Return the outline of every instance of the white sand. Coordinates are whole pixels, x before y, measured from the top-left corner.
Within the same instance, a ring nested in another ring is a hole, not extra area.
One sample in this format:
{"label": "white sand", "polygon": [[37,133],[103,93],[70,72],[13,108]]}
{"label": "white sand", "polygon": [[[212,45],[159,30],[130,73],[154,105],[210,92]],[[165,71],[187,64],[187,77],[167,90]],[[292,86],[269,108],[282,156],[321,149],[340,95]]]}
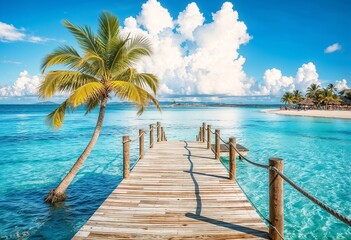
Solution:
{"label": "white sand", "polygon": [[300,111],[294,110],[262,110],[262,112],[278,114],[285,115],[301,116],[316,117],[332,118],[351,119],[351,111],[347,111],[329,110],[328,111],[322,110],[305,110],[307,111],[301,110]]}

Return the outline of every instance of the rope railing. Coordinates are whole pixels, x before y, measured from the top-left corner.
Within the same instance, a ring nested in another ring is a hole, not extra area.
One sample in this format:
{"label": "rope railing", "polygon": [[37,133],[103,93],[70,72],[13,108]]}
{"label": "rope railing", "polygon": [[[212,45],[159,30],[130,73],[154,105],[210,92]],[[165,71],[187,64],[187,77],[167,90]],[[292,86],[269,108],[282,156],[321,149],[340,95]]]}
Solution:
{"label": "rope railing", "polygon": [[349,219],[322,202],[318,199],[300,187],[296,184],[290,179],[276,168],[268,165],[265,165],[254,162],[248,159],[240,153],[238,149],[232,144],[231,144],[240,157],[255,166],[275,171],[279,176],[283,178],[286,182],[296,190],[302,194],[314,203],[318,205],[318,206],[322,208],[330,214],[334,216],[336,218],[350,226],[351,226],[351,219]]}
{"label": "rope railing", "polygon": [[268,169],[271,167],[268,165],[261,164],[250,160],[239,151],[236,146],[233,145],[235,144],[229,143],[231,145],[241,158],[242,159],[243,159],[253,165],[261,168]]}
{"label": "rope railing", "polygon": [[348,225],[351,226],[351,219],[348,218],[344,216],[327,205],[300,187],[296,184],[290,179],[285,175],[279,171],[279,170],[274,167],[270,167],[270,169],[274,171],[282,178],[291,186],[306,197],[307,198],[320,207],[336,218]]}
{"label": "rope railing", "polygon": [[[283,173],[283,160],[274,158],[269,159],[269,165],[261,164],[249,159],[240,152],[236,145],[236,139],[231,137],[227,143],[220,135],[219,129],[214,132],[211,129],[209,124],[207,128],[204,122],[200,130],[206,129],[208,134],[206,140],[204,135],[199,134],[200,138],[199,139],[200,142],[207,142],[208,149],[211,144],[210,137],[213,133],[216,137],[215,152],[216,159],[219,159],[229,172],[229,178],[231,179],[235,178],[235,173],[236,169],[235,162],[235,154],[237,153],[240,158],[253,165],[260,168],[267,169],[269,172],[270,214],[270,218],[268,219],[255,207],[257,211],[261,216],[270,226],[269,235],[271,239],[284,239],[284,233],[283,235],[284,226],[283,205],[283,181],[285,181],[296,190],[317,205],[339,220],[350,226],[351,226],[351,220],[322,202],[300,187],[285,175]],[[229,168],[224,165],[219,155],[220,153],[220,142],[224,143],[224,145],[229,151],[229,162],[230,166]],[[281,179],[277,178],[279,175]]]}
{"label": "rope railing", "polygon": [[142,137],[146,132],[144,130],[139,136],[133,139],[129,139],[125,141],[123,141],[123,143],[130,142],[134,142]]}

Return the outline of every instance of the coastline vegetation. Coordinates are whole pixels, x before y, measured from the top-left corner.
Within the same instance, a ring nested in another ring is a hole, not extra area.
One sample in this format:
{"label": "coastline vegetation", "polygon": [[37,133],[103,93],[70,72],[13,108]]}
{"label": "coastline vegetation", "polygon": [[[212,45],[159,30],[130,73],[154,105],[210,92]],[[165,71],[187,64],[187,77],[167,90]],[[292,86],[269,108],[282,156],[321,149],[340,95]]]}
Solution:
{"label": "coastline vegetation", "polygon": [[[125,101],[131,102],[138,106],[138,114],[142,113],[150,102],[154,103],[159,110],[161,110],[156,96],[159,81],[153,74],[136,72],[135,65],[141,58],[152,54],[150,43],[147,38],[140,35],[133,36],[121,34],[120,25],[117,17],[107,12],[103,12],[99,18],[99,28],[96,34],[88,26],[78,27],[67,21],[62,22],[75,38],[81,50],[81,54],[73,47],[65,45],[58,48],[44,58],[41,66],[44,79],[38,90],[39,97],[46,99],[51,97],[58,93],[67,93],[69,97],[47,116],[48,123],[55,128],[61,128],[66,112],[75,109],[80,106],[84,106],[87,114],[99,106],[99,114],[95,129],[90,141],[73,166],[57,187],[49,192],[44,202],[54,203],[66,200],[65,191],[89,155],[97,141],[101,130],[108,100],[115,96]],[[48,71],[48,67],[55,66],[55,70]],[[58,67],[65,66],[64,70],[56,70]]]}
{"label": "coastline vegetation", "polygon": [[351,104],[351,93],[349,89],[344,90],[338,93],[336,88],[334,84],[330,84],[325,88],[321,88],[321,86],[315,83],[313,83],[307,88],[305,96],[303,96],[301,90],[295,90],[292,92],[285,92],[281,98],[281,102],[290,105],[294,104],[301,105],[311,105],[315,108],[320,109],[321,107],[327,110],[329,106],[334,105],[338,105],[343,104],[347,105]]}

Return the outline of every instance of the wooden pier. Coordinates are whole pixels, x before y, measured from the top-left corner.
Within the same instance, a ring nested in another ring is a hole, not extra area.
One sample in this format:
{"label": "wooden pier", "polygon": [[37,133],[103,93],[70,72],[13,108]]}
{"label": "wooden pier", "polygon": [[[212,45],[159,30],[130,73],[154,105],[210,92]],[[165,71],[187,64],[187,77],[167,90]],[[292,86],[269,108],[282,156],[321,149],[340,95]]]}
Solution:
{"label": "wooden pier", "polygon": [[[268,229],[247,199],[235,181],[228,178],[228,172],[204,142],[168,141],[161,141],[167,139],[160,134],[160,139],[154,147],[153,141],[150,148],[142,159],[136,165],[128,177],[124,179],[87,222],[76,234],[73,239],[245,239],[268,239]],[[151,126],[150,132],[154,131]]]}

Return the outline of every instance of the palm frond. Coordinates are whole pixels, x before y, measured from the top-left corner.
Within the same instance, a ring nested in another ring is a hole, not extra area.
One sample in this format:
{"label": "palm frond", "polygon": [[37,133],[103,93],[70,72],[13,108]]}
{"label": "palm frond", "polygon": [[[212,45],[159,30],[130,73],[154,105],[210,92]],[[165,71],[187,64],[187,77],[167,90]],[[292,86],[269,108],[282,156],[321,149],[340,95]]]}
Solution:
{"label": "palm frond", "polygon": [[119,79],[133,83],[140,87],[145,88],[149,87],[155,95],[156,95],[159,84],[158,78],[154,75],[149,73],[138,73],[136,69],[132,68],[128,68],[116,78]]}
{"label": "palm frond", "polygon": [[116,76],[121,73],[119,71],[122,69],[130,68],[134,67],[135,63],[140,60],[144,56],[150,56],[152,52],[151,49],[151,45],[147,38],[143,36],[138,35],[131,38],[130,39],[129,35],[122,41],[121,41],[119,47],[118,45],[119,50],[115,52],[113,56],[114,58],[111,64],[110,68],[113,73],[113,76]]}
{"label": "palm frond", "polygon": [[132,81],[135,84],[143,88],[148,87],[153,91],[154,95],[156,95],[159,84],[158,78],[154,75],[149,73],[137,73]]}
{"label": "palm frond", "polygon": [[85,108],[86,110],[85,115],[86,115],[96,108],[97,107],[98,107],[100,102],[97,100],[93,98],[89,99],[86,102]]}
{"label": "palm frond", "polygon": [[65,70],[55,70],[57,71],[52,71],[45,75],[44,80],[39,87],[38,92],[39,96],[43,98],[47,98],[52,97],[57,91],[66,92],[64,91],[71,92],[80,87],[90,82],[96,82],[97,80],[93,77],[89,75],[80,72]]}
{"label": "palm frond", "polygon": [[88,53],[77,63],[81,66],[85,66],[83,65],[88,64],[95,67],[93,68],[97,70],[95,72],[94,70],[94,75],[97,76],[102,77],[106,71],[105,64],[105,60],[101,57],[95,53]]}
{"label": "palm frond", "polygon": [[67,66],[71,68],[73,68],[77,67],[77,63],[81,60],[81,56],[78,53],[74,48],[70,46],[65,45],[56,49],[50,54],[47,55],[43,60],[41,64],[41,69],[43,74],[47,68],[54,65],[62,64]]}
{"label": "palm frond", "polygon": [[154,103],[157,108],[157,109],[161,110],[160,106],[156,98],[142,88],[132,83],[124,81],[118,80],[113,81],[109,82],[109,87],[111,92],[112,90],[120,99],[129,101],[133,102],[138,105],[139,109],[138,114],[140,114],[144,111],[146,104],[147,104],[151,101]]}
{"label": "palm frond", "polygon": [[69,31],[70,31],[77,41],[79,45],[84,51],[93,53],[98,54],[99,54],[99,44],[95,36],[90,27],[87,26],[83,27],[74,26],[73,24],[66,20],[64,20],[63,23]]}
{"label": "palm frond", "polygon": [[104,11],[100,16],[99,18],[99,22],[98,39],[102,42],[102,46],[105,51],[106,54],[110,53],[111,47],[118,39],[120,25],[118,19],[113,15],[108,12]]}
{"label": "palm frond", "polygon": [[47,115],[46,120],[49,125],[55,128],[59,128],[62,126],[67,108],[69,108],[69,106],[66,100],[55,109],[54,111]]}
{"label": "palm frond", "polygon": [[70,96],[67,100],[68,104],[74,107],[77,107],[81,105],[86,103],[91,100],[99,100],[103,98],[107,93],[105,87],[102,83],[98,82],[90,82],[76,89]]}
{"label": "palm frond", "polygon": [[146,37],[138,35],[131,38],[126,47],[127,48],[126,59],[128,62],[129,66],[133,66],[135,62],[136,62],[145,56],[149,56],[152,54],[151,45],[150,41],[149,41]]}
{"label": "palm frond", "polygon": [[128,67],[129,66],[125,63],[126,55],[126,45],[129,40],[129,33],[128,36],[124,38],[119,37],[119,41],[113,43],[111,47],[113,50],[110,56],[111,59],[108,60],[108,67],[111,73],[112,71],[116,77],[121,70],[124,71],[124,69]]}

